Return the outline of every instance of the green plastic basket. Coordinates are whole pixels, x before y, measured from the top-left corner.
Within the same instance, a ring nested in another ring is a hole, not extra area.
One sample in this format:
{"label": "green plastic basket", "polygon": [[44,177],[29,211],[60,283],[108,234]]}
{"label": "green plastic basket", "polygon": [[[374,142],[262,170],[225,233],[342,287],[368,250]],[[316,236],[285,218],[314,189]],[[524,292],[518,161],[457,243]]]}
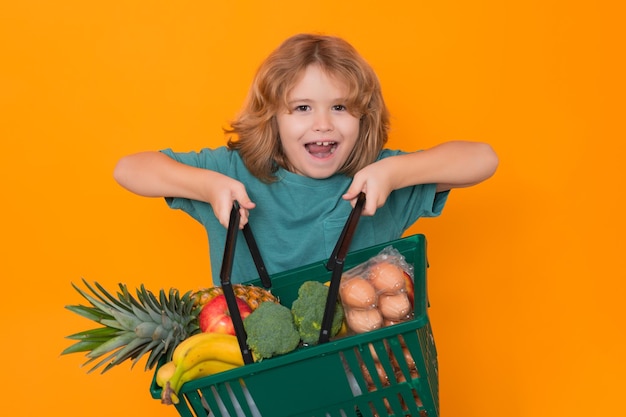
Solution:
{"label": "green plastic basket", "polygon": [[[350,253],[345,258],[345,271],[367,261],[389,245],[398,250],[414,268],[415,300],[414,305],[415,317],[411,320],[362,334],[345,337],[315,346],[302,347],[291,353],[247,365],[225,372],[191,381],[183,385],[179,393],[180,402],[174,406],[182,417],[210,416],[221,417],[259,416],[268,417],[378,417],[420,416],[439,417],[437,352],[427,312],[428,306],[426,279],[427,266],[425,237],[419,233],[405,238]],[[272,292],[280,298],[282,304],[289,306],[297,297],[297,291],[302,283],[309,280],[328,281],[333,273],[326,269],[325,262],[322,261],[272,276]],[[376,351],[380,362],[389,378],[384,381],[377,377],[372,348]],[[417,375],[411,373],[402,348],[404,344],[417,367]],[[153,398],[161,399],[161,389],[152,378],[151,393]],[[395,379],[392,358],[405,376],[399,381]],[[373,376],[374,387],[368,386],[362,366]]]}

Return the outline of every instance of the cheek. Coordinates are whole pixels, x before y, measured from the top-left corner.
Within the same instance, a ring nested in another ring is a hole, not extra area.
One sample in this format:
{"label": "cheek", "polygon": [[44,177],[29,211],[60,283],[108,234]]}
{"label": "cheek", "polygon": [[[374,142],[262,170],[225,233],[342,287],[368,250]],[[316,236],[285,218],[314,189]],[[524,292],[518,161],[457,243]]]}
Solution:
{"label": "cheek", "polygon": [[353,118],[342,121],[341,128],[343,134],[346,139],[350,138],[354,140],[358,137],[360,129],[360,124],[359,119]]}
{"label": "cheek", "polygon": [[280,136],[282,136],[283,135],[285,130],[284,127],[285,127],[284,116],[282,116],[278,115],[277,117],[276,115],[276,124],[277,130]]}
{"label": "cheek", "polygon": [[300,122],[299,122],[297,118],[286,116],[281,117],[277,117],[277,121],[278,131],[282,140],[283,138],[287,139],[291,137],[296,136],[306,127]]}

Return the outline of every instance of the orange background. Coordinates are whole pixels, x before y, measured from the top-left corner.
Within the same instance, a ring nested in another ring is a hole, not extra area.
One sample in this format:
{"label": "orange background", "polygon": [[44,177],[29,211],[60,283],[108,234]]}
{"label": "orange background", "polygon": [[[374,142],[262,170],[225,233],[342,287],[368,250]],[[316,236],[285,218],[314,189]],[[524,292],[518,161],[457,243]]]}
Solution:
{"label": "orange background", "polygon": [[410,233],[425,233],[429,241],[431,318],[439,351],[442,417],[624,416],[623,395],[626,370],[624,224],[622,201],[624,173],[624,41],[621,2],[540,0],[514,1],[319,1],[314,3],[285,1],[21,1],[0,4],[0,135],[2,142],[2,301],[0,305],[2,340],[2,416],[176,416],[175,410],[151,399],[148,390],[151,374],[124,366],[104,374],[85,374],[82,355],[59,356],[60,351],[71,343],[63,337],[92,325],[63,308],[82,301],[70,284],[84,277],[114,290],[119,281],[135,287],[195,289],[210,282],[206,239],[200,226],[183,213],[169,210],[162,200],[138,198],[119,187],[112,179],[112,169],[119,157],[132,152],[169,147],[183,151],[224,144],[221,128],[238,110],[257,65],[282,39],[297,32],[318,31],[343,36],[357,47],[378,71],[394,121],[390,146],[411,150],[458,138],[491,142],[502,160],[494,178],[474,188],[453,191],[441,218],[418,221]]}

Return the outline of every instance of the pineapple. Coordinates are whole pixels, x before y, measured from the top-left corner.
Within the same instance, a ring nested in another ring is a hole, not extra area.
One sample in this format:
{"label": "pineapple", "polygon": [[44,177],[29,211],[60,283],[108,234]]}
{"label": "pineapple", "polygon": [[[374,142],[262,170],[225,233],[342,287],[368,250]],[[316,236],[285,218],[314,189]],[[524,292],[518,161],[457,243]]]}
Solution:
{"label": "pineapple", "polygon": [[[83,280],[89,292],[71,284],[91,304],[90,306],[78,305],[65,306],[68,310],[98,323],[103,326],[70,335],[66,338],[77,341],[64,350],[62,354],[85,352],[88,359],[84,365],[93,365],[88,373],[102,367],[102,373],[131,358],[133,367],[144,355],[149,354],[145,366],[146,370],[152,369],[162,359],[169,361],[176,346],[186,338],[200,331],[197,318],[203,306],[216,296],[223,293],[222,287],[205,288],[195,292],[190,291],[181,295],[177,289],[160,290],[158,297],[142,285],[136,292],[136,297],[129,292],[126,285],[119,284],[120,291],[114,296],[97,283],[91,284]],[[249,303],[253,311],[263,301],[278,302],[278,299],[265,289],[250,285],[237,284],[232,286],[236,296]]]}
{"label": "pineapple", "polygon": [[[278,299],[267,290],[257,286],[240,284],[234,284],[232,286],[234,294],[248,303],[252,310],[254,310],[264,301],[278,302]],[[214,287],[210,288],[202,288],[193,295],[194,303],[202,305],[207,303],[216,296],[223,294],[223,290],[222,287]]]}

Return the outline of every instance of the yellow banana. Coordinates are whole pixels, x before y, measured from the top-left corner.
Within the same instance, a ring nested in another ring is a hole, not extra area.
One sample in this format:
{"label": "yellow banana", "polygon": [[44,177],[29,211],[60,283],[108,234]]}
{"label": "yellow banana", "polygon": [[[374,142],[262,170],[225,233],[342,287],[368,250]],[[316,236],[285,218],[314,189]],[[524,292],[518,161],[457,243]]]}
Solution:
{"label": "yellow banana", "polygon": [[188,337],[181,342],[176,347],[173,352],[172,359],[173,363],[179,363],[183,356],[184,357],[187,351],[196,344],[206,339],[205,335],[211,333],[197,333]]}
{"label": "yellow banana", "polygon": [[[197,345],[207,343],[218,343],[218,342],[234,344],[236,347],[236,352],[240,352],[236,336],[219,333],[212,333],[209,332],[205,333],[198,333],[191,336],[182,341],[175,349],[172,356],[172,361],[178,365],[187,355],[190,350],[195,348]],[[234,363],[238,363],[236,359]]]}
{"label": "yellow banana", "polygon": [[184,372],[177,381],[177,385],[172,385],[171,388],[174,393],[178,393],[181,387],[187,382],[203,377],[212,375],[230,370],[238,367],[238,365],[218,360],[209,359],[198,364]]}
{"label": "yellow banana", "polygon": [[[242,366],[244,363],[240,348],[236,336],[216,333],[202,333],[192,336],[179,345],[183,347],[178,353],[174,351],[173,361],[177,367],[163,390],[162,401],[165,403],[177,403],[178,399],[176,395],[182,384],[181,380],[184,374],[203,362],[210,361],[217,361],[229,364],[233,367]],[[193,338],[192,343],[188,343],[184,347],[183,343]]]}
{"label": "yellow banana", "polygon": [[189,369],[199,362],[210,359],[214,359],[234,364],[239,366],[243,365],[243,359],[237,338],[233,335],[220,334],[214,333],[213,337],[207,338],[199,343],[195,344],[186,354],[181,360],[180,364],[185,369]]}
{"label": "yellow banana", "polygon": [[169,361],[162,365],[157,371],[156,377],[156,381],[157,385],[161,387],[165,387],[166,382],[171,379],[176,369],[176,365],[173,361]]}

